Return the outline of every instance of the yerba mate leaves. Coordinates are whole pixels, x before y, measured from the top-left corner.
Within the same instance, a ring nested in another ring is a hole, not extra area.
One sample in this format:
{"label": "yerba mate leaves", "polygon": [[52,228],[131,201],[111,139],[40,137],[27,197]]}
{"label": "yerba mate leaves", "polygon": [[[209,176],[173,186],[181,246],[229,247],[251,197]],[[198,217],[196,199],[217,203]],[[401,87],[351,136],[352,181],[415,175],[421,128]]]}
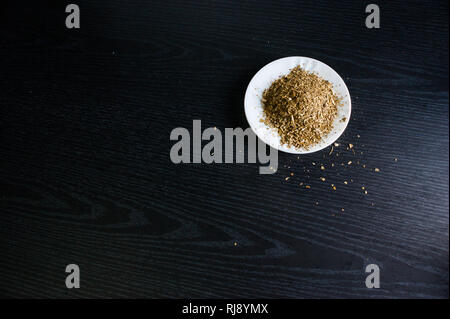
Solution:
{"label": "yerba mate leaves", "polygon": [[262,101],[264,112],[264,122],[268,125],[277,129],[282,144],[307,149],[311,146],[321,141],[333,128],[333,122],[337,115],[337,108],[340,103],[340,99],[333,91],[332,84],[313,73],[307,72],[298,66],[292,69],[290,73],[274,81],[269,88],[264,91]]}

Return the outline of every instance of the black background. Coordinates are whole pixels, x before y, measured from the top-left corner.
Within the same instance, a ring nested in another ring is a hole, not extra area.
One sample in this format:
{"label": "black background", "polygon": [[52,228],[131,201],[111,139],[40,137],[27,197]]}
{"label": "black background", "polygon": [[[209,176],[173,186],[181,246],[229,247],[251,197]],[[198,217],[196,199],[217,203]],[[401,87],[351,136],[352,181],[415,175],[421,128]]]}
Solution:
{"label": "black background", "polygon": [[[0,179],[0,295],[4,297],[102,297],[273,298],[448,297],[448,199],[448,1],[104,1],[75,1],[81,8],[81,29],[66,29],[65,1],[3,2],[0,17],[0,120],[1,154]],[[201,119],[203,128],[248,127],[243,111],[243,97],[249,80],[261,67],[275,59],[294,55],[309,56],[327,63],[343,77],[351,93],[353,110],[349,126],[339,141],[342,145],[329,155],[329,149],[300,157],[279,152],[279,171],[274,175],[258,175],[258,164],[173,164],[169,159],[171,129],[178,127],[192,128],[192,120]],[[381,29],[365,28],[365,6],[373,2],[381,7]],[[81,289],[65,288],[65,267],[72,262],[81,267]],[[365,288],[365,266],[373,262],[381,268],[381,289]],[[300,181],[312,186],[309,190],[299,186]],[[353,143],[355,154],[344,146]]]}

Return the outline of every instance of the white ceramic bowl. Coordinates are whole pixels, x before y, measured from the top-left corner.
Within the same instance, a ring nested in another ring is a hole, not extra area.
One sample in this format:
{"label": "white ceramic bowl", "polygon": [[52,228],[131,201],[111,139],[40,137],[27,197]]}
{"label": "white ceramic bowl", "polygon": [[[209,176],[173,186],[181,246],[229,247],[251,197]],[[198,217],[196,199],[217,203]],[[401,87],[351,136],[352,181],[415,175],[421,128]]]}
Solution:
{"label": "white ceramic bowl", "polygon": [[[278,59],[268,64],[258,71],[249,84],[246,91],[244,103],[246,117],[252,129],[259,138],[267,144],[274,148],[285,152],[297,154],[303,154],[315,152],[323,149],[327,147],[337,140],[344,131],[350,119],[351,111],[351,101],[349,91],[342,78],[329,66],[317,60],[306,57],[294,56]],[[331,132],[317,144],[310,146],[309,149],[290,147],[280,144],[280,137],[275,129],[269,127],[264,123],[259,120],[263,118],[263,111],[261,99],[264,90],[268,88],[273,81],[290,72],[292,68],[299,66],[310,72],[314,72],[326,80],[332,83],[334,92],[342,99],[342,103],[338,108],[338,114],[333,124],[333,128]],[[345,121],[340,120],[345,117]]]}

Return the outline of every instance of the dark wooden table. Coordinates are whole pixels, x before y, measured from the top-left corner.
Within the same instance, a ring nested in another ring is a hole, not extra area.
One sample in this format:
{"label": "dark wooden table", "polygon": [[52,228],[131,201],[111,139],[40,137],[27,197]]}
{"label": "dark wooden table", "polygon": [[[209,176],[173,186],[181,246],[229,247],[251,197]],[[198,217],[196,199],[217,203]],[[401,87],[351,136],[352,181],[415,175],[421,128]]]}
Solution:
{"label": "dark wooden table", "polygon": [[[6,297],[159,297],[222,298],[226,297],[353,298],[416,298],[449,297],[449,154],[448,1],[376,1],[381,11],[381,29],[366,29],[365,1],[101,1],[75,1],[81,8],[81,29],[66,29],[65,4],[54,1],[6,2],[1,10],[0,45],[1,76],[0,99],[1,164],[0,169],[0,295]],[[258,164],[173,164],[170,159],[170,132],[177,127],[191,128],[193,119],[200,119],[204,128],[248,127],[243,111],[243,98],[248,81],[260,68],[274,59],[295,55],[314,57],[331,66],[343,77],[351,93],[353,108],[350,124],[331,155],[329,149],[301,157],[280,152],[278,173],[271,175],[258,175]],[[365,285],[365,266],[373,263],[381,268],[381,288],[368,290]],[[66,289],[65,265],[75,263],[81,268],[81,289]],[[298,186],[303,181],[310,189]],[[345,149],[350,142],[354,150]]]}

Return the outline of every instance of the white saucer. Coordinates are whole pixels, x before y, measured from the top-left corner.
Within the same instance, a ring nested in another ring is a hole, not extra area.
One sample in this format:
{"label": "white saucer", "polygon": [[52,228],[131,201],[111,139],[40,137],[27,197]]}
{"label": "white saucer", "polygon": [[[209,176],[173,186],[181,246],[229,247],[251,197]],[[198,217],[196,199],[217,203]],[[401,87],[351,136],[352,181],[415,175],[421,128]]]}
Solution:
{"label": "white saucer", "polygon": [[[311,58],[295,56],[293,57],[287,57],[276,60],[268,64],[258,71],[249,84],[246,91],[244,103],[246,117],[252,129],[259,138],[267,144],[274,148],[285,152],[297,154],[303,154],[315,152],[324,149],[336,141],[345,130],[350,119],[351,111],[351,101],[348,89],[342,78],[329,66],[317,60]],[[284,75],[288,74],[290,70],[299,65],[305,70],[315,73],[332,83],[334,92],[343,100],[338,108],[338,114],[333,124],[333,129],[322,141],[317,144],[310,146],[308,150],[301,148],[290,147],[280,144],[280,137],[275,129],[269,127],[264,123],[259,120],[263,118],[263,110],[261,100],[263,91],[269,87],[273,81]],[[342,121],[343,117],[346,120]]]}

